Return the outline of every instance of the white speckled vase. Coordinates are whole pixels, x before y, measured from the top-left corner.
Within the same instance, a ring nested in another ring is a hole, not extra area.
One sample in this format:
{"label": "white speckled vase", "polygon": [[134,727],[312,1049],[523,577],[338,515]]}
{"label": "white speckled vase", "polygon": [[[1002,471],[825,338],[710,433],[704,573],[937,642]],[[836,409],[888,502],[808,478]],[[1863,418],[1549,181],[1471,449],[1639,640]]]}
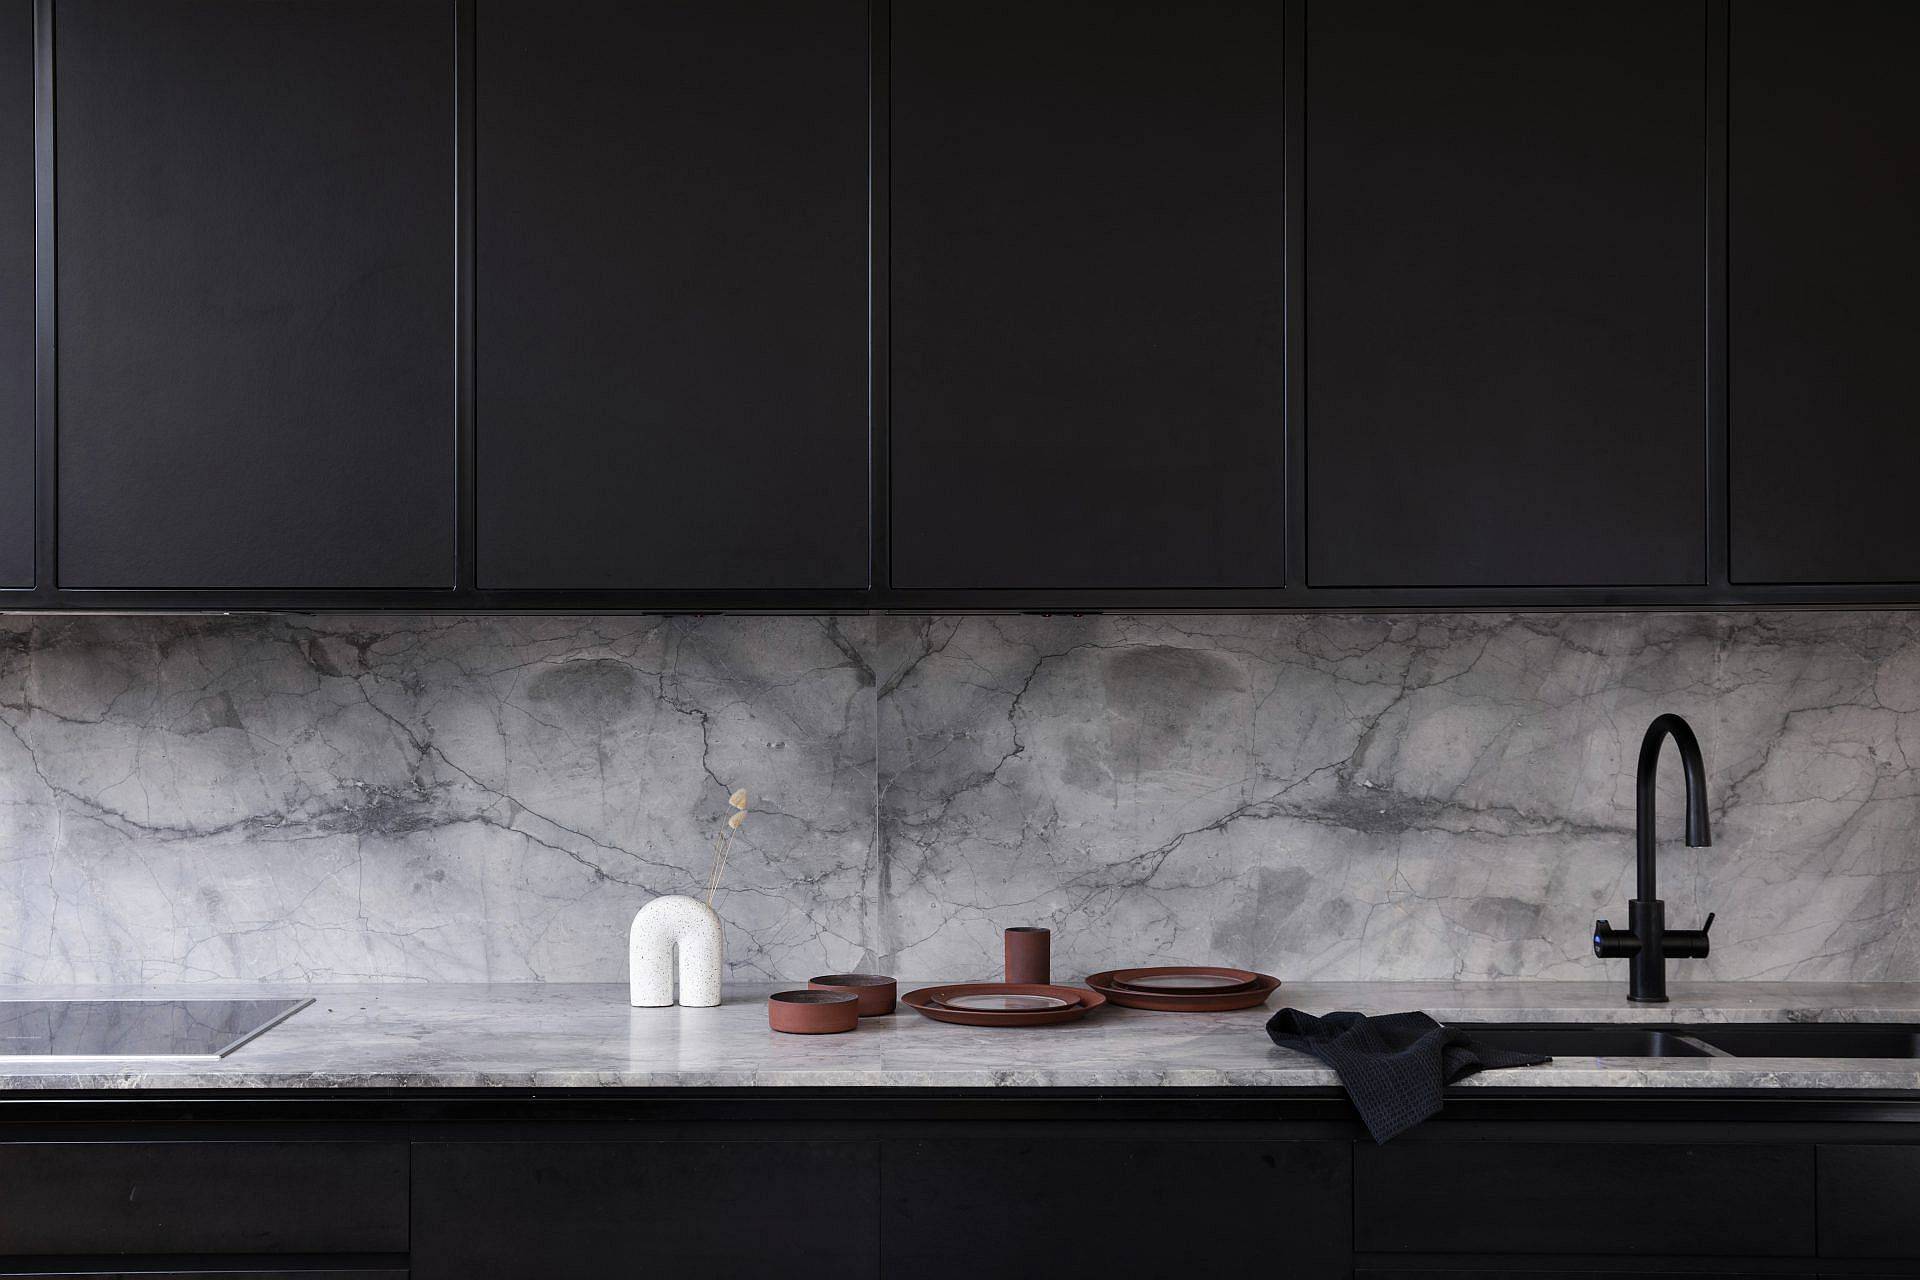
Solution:
{"label": "white speckled vase", "polygon": [[711,1007],[721,1004],[721,982],[724,959],[724,929],[721,920],[708,905],[687,895],[668,895],[648,903],[635,915],[630,931],[630,1004],[637,1007],[658,1007],[674,1005],[676,968],[681,1006]]}

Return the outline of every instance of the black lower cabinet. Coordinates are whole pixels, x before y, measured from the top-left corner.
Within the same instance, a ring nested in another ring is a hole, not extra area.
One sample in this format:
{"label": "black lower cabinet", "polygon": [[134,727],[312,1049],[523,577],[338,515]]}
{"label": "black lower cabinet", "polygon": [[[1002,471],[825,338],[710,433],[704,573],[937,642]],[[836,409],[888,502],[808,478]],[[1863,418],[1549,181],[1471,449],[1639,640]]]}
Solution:
{"label": "black lower cabinet", "polygon": [[427,1142],[415,1145],[412,1276],[419,1280],[590,1280],[651,1273],[861,1278],[879,1276],[877,1220],[879,1145],[865,1141],[790,1141]]}
{"label": "black lower cabinet", "polygon": [[874,1278],[1029,1276],[1132,1278],[1285,1276],[1288,1280],[1803,1280],[1920,1275],[1920,1094],[1860,1101],[1501,1099],[1474,1115],[1468,1099],[1384,1147],[1369,1141],[1340,1096],[889,1097],[846,1094],[803,1099],[673,1089],[646,1096],[569,1091],[518,1099],[394,1095],[312,1100],[0,1101],[0,1276],[359,1280],[587,1280],[640,1275]]}
{"label": "black lower cabinet", "polygon": [[[1362,1267],[1352,1272],[1356,1280],[1701,1280],[1701,1271],[1613,1270],[1583,1265],[1579,1260],[1555,1260],[1536,1266],[1477,1266],[1472,1264],[1427,1266],[1414,1268]],[[1706,1273],[1714,1280],[1817,1280],[1817,1273],[1762,1269],[1742,1270],[1716,1266]]]}
{"label": "black lower cabinet", "polygon": [[138,1269],[104,1270],[89,1267],[83,1270],[0,1270],[0,1280],[13,1277],[32,1277],[36,1280],[407,1280],[408,1274],[404,1269],[386,1269],[316,1270],[309,1267],[235,1270],[223,1266],[217,1270],[186,1270],[140,1265]]}
{"label": "black lower cabinet", "polygon": [[1270,1141],[1084,1141],[1036,1136],[1027,1140],[890,1142],[884,1145],[882,1247],[888,1276],[1086,1275],[1108,1278],[1244,1276],[1264,1259],[1290,1280],[1345,1277],[1351,1266],[1350,1150],[1346,1143]]}
{"label": "black lower cabinet", "polygon": [[1355,1247],[1361,1251],[1591,1255],[1621,1254],[1810,1257],[1815,1253],[1815,1152],[1811,1146],[1744,1143],[1534,1142],[1412,1142],[1357,1148],[1354,1175]]}
{"label": "black lower cabinet", "polygon": [[1893,1145],[1826,1145],[1818,1148],[1819,1202],[1819,1249],[1822,1256],[1840,1258],[1920,1257],[1920,1215],[1914,1211],[1920,1200],[1920,1147]]}
{"label": "black lower cabinet", "polygon": [[308,1254],[404,1253],[407,1247],[408,1149],[404,1142],[200,1141],[152,1142],[23,1142],[0,1145],[0,1256]]}

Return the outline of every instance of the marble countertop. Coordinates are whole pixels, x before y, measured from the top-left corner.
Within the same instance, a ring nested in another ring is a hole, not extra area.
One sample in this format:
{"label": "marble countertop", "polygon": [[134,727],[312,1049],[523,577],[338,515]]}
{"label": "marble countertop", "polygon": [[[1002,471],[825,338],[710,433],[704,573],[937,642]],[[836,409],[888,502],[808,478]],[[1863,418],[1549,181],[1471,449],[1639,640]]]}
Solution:
{"label": "marble countertop", "polygon": [[[906,1009],[863,1022],[855,1033],[813,1037],[775,1034],[766,1025],[764,994],[800,984],[730,986],[719,1008],[630,1009],[623,985],[552,984],[200,985],[164,988],[0,987],[0,999],[314,997],[315,1003],[219,1062],[0,1062],[0,1090],[171,1090],[245,1088],[982,1087],[1134,1088],[1327,1087],[1337,1080],[1314,1059],[1272,1046],[1262,1027],[1270,1013],[1289,1004],[1318,1014],[1346,1008],[1377,1013],[1421,1009],[1444,1021],[1717,1022],[1920,1022],[1920,984],[1675,983],[1668,1006],[1633,1006],[1619,983],[1514,981],[1491,983],[1310,982],[1284,985],[1265,1008],[1218,1014],[1165,1014],[1107,1007],[1079,1023],[1050,1028],[978,1029],[932,1022]],[[1560,1058],[1544,1066],[1482,1073],[1462,1084],[1467,1088],[1920,1089],[1920,1060]]]}

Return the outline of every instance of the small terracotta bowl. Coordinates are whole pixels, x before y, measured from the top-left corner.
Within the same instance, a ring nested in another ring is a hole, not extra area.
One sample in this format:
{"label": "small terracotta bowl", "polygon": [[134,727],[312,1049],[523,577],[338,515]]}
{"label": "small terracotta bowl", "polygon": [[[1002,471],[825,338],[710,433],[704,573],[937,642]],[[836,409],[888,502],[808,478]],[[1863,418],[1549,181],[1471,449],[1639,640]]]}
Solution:
{"label": "small terracotta bowl", "polygon": [[866,974],[832,974],[809,978],[809,988],[816,990],[841,991],[852,992],[858,999],[858,1015],[863,1018],[894,1013],[898,985],[894,978],[882,975]]}
{"label": "small terracotta bowl", "polygon": [[776,1032],[799,1034],[825,1034],[853,1031],[857,1025],[859,1000],[852,992],[808,989],[777,992],[768,997],[769,1026]]}

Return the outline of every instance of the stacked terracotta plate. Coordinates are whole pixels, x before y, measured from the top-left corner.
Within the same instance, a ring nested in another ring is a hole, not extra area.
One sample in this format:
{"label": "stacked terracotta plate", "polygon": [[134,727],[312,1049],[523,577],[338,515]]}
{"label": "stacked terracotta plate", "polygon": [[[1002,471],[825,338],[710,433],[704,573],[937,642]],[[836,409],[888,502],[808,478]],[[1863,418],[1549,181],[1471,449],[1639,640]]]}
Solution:
{"label": "stacked terracotta plate", "polygon": [[1181,1012],[1218,1012],[1260,1006],[1281,984],[1280,979],[1251,971],[1213,966],[1158,966],[1107,971],[1087,977],[1088,986],[1117,1005],[1156,1011]]}
{"label": "stacked terracotta plate", "polygon": [[1043,1026],[1075,1021],[1106,1003],[1104,995],[1081,988],[1049,984],[989,983],[970,983],[933,986],[914,990],[901,997],[899,1001],[930,1019],[963,1025],[988,1027]]}

